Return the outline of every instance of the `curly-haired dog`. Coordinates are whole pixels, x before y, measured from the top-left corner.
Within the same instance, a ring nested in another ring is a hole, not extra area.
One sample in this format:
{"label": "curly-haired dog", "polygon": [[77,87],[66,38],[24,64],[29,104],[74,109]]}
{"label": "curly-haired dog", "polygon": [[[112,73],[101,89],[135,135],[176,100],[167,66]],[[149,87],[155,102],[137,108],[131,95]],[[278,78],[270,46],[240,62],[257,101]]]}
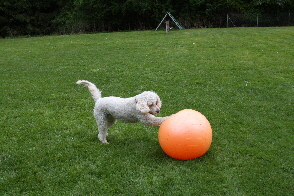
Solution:
{"label": "curly-haired dog", "polygon": [[153,116],[160,112],[161,105],[161,101],[158,95],[154,92],[150,91],[146,91],[140,94],[133,97],[128,98],[112,97],[102,97],[101,92],[94,84],[88,81],[84,80],[80,80],[75,83],[79,84],[83,84],[87,86],[95,102],[94,112],[94,116],[96,120],[98,127],[99,134],[98,135],[98,139],[103,143],[108,143],[106,139],[108,128],[114,124],[118,120],[125,122],[131,123],[140,122],[147,126],[160,126],[164,120],[165,120],[169,117],[157,117]]}

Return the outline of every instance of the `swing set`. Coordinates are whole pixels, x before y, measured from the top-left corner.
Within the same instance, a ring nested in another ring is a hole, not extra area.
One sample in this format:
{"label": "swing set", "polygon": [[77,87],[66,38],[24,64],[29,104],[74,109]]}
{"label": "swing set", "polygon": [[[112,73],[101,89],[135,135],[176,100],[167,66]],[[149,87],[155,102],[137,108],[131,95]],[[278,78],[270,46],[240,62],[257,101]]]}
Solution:
{"label": "swing set", "polygon": [[[167,12],[163,18],[162,20],[157,27],[155,31],[157,31],[157,30],[163,22],[168,15],[178,27],[180,30],[184,29],[176,20],[171,14],[170,12]],[[168,33],[170,29],[169,25],[169,21],[168,20],[164,23],[166,23],[166,33]]]}

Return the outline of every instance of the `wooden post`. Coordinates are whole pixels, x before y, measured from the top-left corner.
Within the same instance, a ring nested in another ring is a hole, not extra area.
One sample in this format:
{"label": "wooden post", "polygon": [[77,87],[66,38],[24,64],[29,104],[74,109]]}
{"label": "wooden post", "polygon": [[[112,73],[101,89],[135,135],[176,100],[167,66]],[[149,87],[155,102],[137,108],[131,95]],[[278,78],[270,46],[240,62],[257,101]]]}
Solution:
{"label": "wooden post", "polygon": [[169,20],[167,20],[166,23],[166,33],[169,33],[170,28],[169,24]]}
{"label": "wooden post", "polygon": [[229,15],[227,13],[227,25],[226,25],[228,29],[229,25]]}

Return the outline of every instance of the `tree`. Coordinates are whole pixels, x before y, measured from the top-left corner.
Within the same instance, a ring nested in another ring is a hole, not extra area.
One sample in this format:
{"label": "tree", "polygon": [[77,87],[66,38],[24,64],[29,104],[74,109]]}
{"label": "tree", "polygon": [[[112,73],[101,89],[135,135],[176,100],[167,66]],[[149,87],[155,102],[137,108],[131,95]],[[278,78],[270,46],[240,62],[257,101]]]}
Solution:
{"label": "tree", "polygon": [[7,36],[24,35],[32,35],[47,34],[52,31],[54,16],[55,18],[57,5],[55,0],[40,0],[38,1],[30,0],[23,1],[11,0],[8,1],[4,1],[0,3],[0,21],[1,25],[0,30],[0,35],[3,37]]}

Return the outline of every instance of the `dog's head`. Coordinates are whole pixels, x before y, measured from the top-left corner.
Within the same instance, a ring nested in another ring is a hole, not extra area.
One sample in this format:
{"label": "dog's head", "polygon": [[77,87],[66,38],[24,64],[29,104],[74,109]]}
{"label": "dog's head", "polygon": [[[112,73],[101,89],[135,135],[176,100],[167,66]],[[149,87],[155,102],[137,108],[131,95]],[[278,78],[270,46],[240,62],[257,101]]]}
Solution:
{"label": "dog's head", "polygon": [[160,99],[158,95],[154,92],[150,91],[146,91],[142,93],[136,96],[135,95],[136,105],[136,109],[142,113],[149,113],[153,115],[155,115],[159,113],[162,104]]}

